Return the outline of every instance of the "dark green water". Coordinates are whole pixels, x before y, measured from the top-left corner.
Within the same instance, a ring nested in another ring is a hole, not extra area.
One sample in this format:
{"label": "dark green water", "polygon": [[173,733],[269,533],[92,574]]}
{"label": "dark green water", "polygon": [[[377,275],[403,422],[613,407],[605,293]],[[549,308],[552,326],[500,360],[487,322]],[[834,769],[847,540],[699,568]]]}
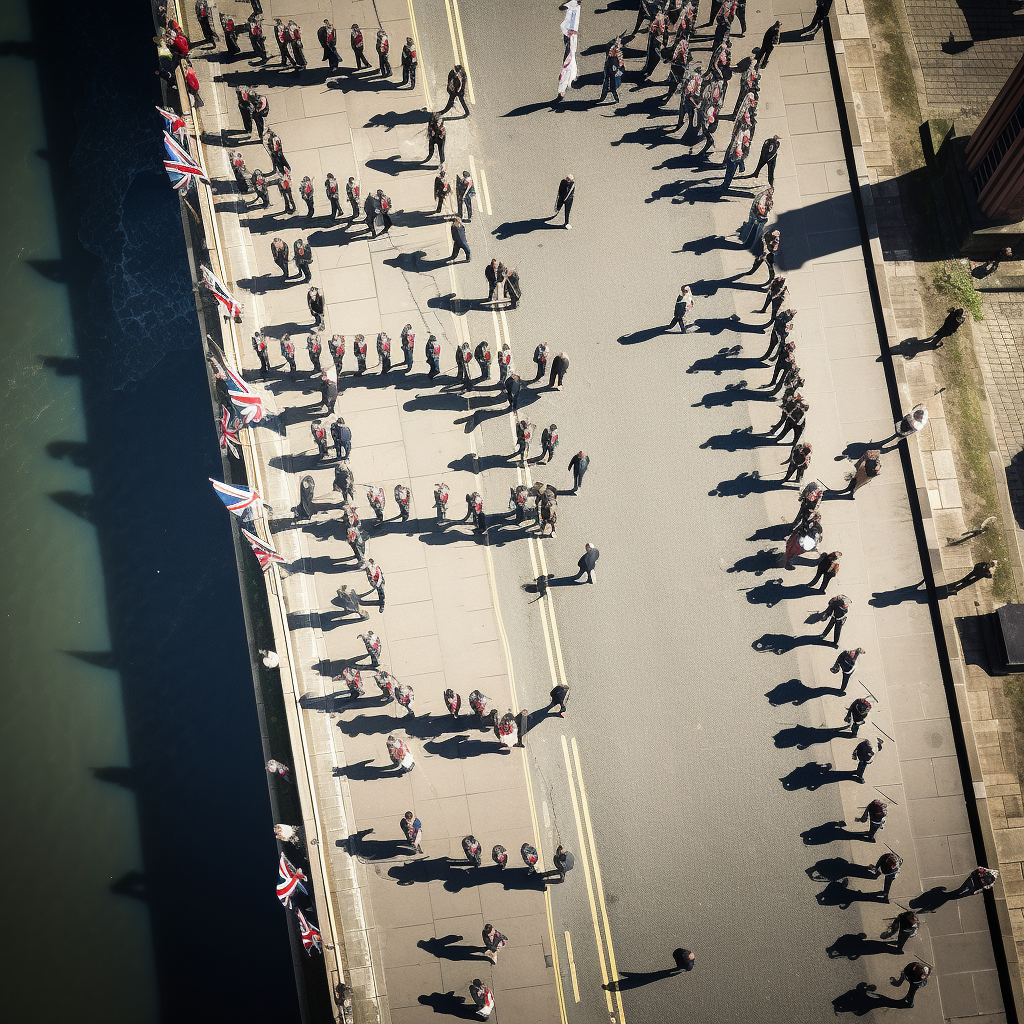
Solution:
{"label": "dark green water", "polygon": [[106,5],[97,60],[72,60],[70,36],[57,46],[35,46],[33,34],[79,23],[83,10],[67,1],[4,0],[0,5],[0,96],[4,97],[5,208],[0,236],[0,394],[0,565],[0,745],[4,759],[4,948],[0,970],[6,1019],[37,1022],[290,1021],[299,1018],[284,915],[275,898],[276,855],[229,525],[206,482],[220,467],[178,209],[162,169],[149,5],[143,2]]}

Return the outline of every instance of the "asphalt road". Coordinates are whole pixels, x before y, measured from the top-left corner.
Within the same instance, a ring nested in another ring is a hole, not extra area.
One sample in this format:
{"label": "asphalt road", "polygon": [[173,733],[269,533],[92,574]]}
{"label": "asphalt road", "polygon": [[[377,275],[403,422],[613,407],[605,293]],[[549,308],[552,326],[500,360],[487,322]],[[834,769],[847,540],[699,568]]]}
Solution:
{"label": "asphalt road", "polygon": [[[863,931],[858,909],[819,908],[807,870],[819,857],[847,855],[842,845],[805,846],[800,832],[843,815],[836,787],[785,792],[779,780],[810,757],[774,746],[773,736],[786,726],[822,724],[816,701],[776,710],[763,695],[798,673],[796,659],[759,654],[750,644],[763,633],[791,633],[795,626],[785,605],[748,604],[744,591],[759,580],[728,568],[764,547],[764,529],[773,525],[760,492],[718,486],[764,465],[756,451],[701,447],[712,437],[751,425],[747,404],[699,404],[745,375],[686,371],[697,361],[744,340],[755,357],[767,342],[713,321],[711,334],[668,335],[649,330],[668,321],[680,283],[723,279],[720,250],[683,251],[683,245],[716,234],[711,202],[678,202],[677,180],[694,180],[686,149],[662,136],[671,114],[652,117],[651,89],[633,92],[627,78],[619,107],[596,107],[604,46],[616,31],[629,31],[636,15],[621,2],[598,14],[585,4],[580,58],[582,86],[557,113],[549,108],[561,60],[560,15],[550,2],[489,3],[461,0],[460,11],[476,98],[470,119],[449,121],[449,172],[461,172],[470,152],[486,174],[493,216],[477,216],[469,230],[474,262],[457,270],[460,294],[485,296],[483,269],[492,255],[521,270],[525,303],[507,317],[517,365],[525,379],[533,376],[532,349],[541,338],[570,354],[571,368],[563,392],[542,391],[524,410],[539,427],[556,421],[563,439],[552,471],[534,467],[534,478],[570,487],[566,462],[580,447],[591,453],[592,466],[580,495],[561,498],[557,538],[544,543],[549,570],[557,577],[572,576],[586,540],[601,549],[597,585],[556,586],[554,600],[567,677],[574,688],[567,719],[549,718],[530,734],[528,752],[542,826],[571,848],[579,846],[560,736],[577,738],[618,971],[645,973],[671,966],[670,952],[680,944],[697,951],[698,969],[685,977],[628,979],[621,1000],[626,1020],[648,1022],[692,1017],[720,1021],[822,1021],[833,1016],[831,999],[867,978],[864,961],[831,960],[825,950],[840,934]],[[545,706],[551,683],[539,606],[524,588],[534,577],[527,545],[516,531],[492,530],[493,554],[520,702],[531,709]],[[561,958],[563,930],[572,934],[582,1002],[565,988],[570,1021],[608,1020],[588,895],[579,870],[552,893]],[[516,472],[505,456],[514,448],[505,405],[478,394],[488,508],[503,509]],[[441,91],[452,48],[444,0],[416,0],[421,49]],[[701,318],[758,323],[761,294],[722,286],[699,298]],[[571,171],[578,181],[572,232],[547,225],[559,178]],[[495,340],[491,313],[473,310],[465,318],[472,340]],[[750,47],[768,21],[751,11]],[[733,198],[736,227],[745,218],[747,202]],[[879,848],[857,846],[857,860],[874,860]]]}

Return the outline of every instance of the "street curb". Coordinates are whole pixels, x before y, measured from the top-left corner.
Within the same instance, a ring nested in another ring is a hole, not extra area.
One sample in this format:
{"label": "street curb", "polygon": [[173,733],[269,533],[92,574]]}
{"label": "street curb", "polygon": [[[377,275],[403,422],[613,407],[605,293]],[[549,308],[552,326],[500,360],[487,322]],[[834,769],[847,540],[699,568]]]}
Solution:
{"label": "street curb", "polygon": [[[946,583],[920,446],[909,443],[899,446],[924,568],[939,658],[951,714],[951,724],[965,786],[965,800],[979,862],[991,865],[999,861],[967,692],[966,675],[953,610],[949,600],[937,597],[936,582]],[[852,191],[861,226],[865,263],[879,337],[883,343],[881,356],[889,388],[894,421],[898,422],[905,409],[913,405],[903,359],[895,360],[890,349],[899,342],[896,320],[890,297],[870,182],[858,125],[854,97],[841,30],[842,18],[834,8],[825,27],[825,41],[834,88],[837,94],[841,131],[851,179],[858,184]],[[1024,986],[1005,895],[1000,881],[986,900],[990,928],[1003,940],[994,946],[1008,1020],[1020,1020],[1024,1014]]]}

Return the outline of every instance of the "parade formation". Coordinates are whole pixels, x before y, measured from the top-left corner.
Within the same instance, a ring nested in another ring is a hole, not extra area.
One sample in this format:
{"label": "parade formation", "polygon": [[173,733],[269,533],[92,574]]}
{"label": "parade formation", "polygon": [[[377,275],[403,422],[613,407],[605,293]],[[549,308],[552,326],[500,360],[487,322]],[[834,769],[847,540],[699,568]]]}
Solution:
{"label": "parade formation", "polygon": [[[527,260],[485,259],[467,273],[480,295],[447,297],[451,311],[472,308],[494,316],[496,342],[451,333],[413,306],[395,341],[384,328],[364,335],[362,322],[339,324],[330,304],[338,299],[317,273],[331,249],[321,225],[339,223],[348,239],[388,241],[409,215],[381,188],[363,190],[361,174],[323,165],[316,180],[287,158],[289,139],[268,124],[278,100],[256,84],[239,80],[222,151],[253,240],[280,270],[280,287],[304,290],[308,319],[258,325],[251,338],[255,369],[239,374],[220,353],[212,354],[222,448],[235,457],[240,429],[271,417],[258,389],[272,386],[276,407],[311,408],[311,419],[289,418],[288,439],[303,434],[303,459],[293,459],[296,506],[291,520],[347,544],[351,556],[331,568],[364,573],[368,589],[336,588],[339,623],[363,644],[367,655],[329,673],[343,732],[352,708],[386,708],[390,728],[379,738],[380,780],[417,773],[424,736],[469,722],[504,764],[526,749],[549,719],[566,719],[571,687],[555,675],[548,707],[532,710],[486,696],[472,676],[430,692],[403,682],[374,623],[386,621],[387,576],[406,567],[375,561],[376,537],[419,531],[425,543],[494,544],[496,535],[542,542],[564,577],[534,567],[532,590],[545,600],[556,583],[587,583],[599,592],[599,548],[631,539],[618,523],[570,552],[559,546],[559,497],[579,496],[592,458],[579,442],[571,405],[556,409],[560,392],[584,387],[586,360],[597,358],[594,347],[563,324],[514,348],[496,332],[543,289]],[[634,91],[654,82],[666,91],[643,104],[649,116],[676,102],[660,131],[733,214],[735,247],[748,250],[753,265],[728,280],[756,295],[754,335],[768,334],[767,349],[746,361],[745,371],[764,374],[750,401],[778,402],[777,422],[761,434],[746,433],[745,447],[783,445],[779,473],[763,485],[794,490],[783,550],[772,553],[775,571],[809,570],[805,590],[829,596],[810,617],[809,645],[831,647],[842,685],[821,694],[845,720],[829,736],[848,763],[808,765],[782,780],[782,789],[811,789],[840,779],[868,787],[889,735],[874,724],[880,701],[862,679],[873,654],[856,628],[856,600],[843,593],[842,511],[873,481],[900,473],[899,449],[929,427],[928,408],[918,404],[894,423],[891,436],[861,445],[853,455],[813,448],[814,415],[805,394],[819,354],[801,360],[801,306],[791,294],[786,232],[775,210],[787,180],[777,174],[779,157],[793,141],[777,133],[759,139],[758,122],[767,68],[781,49],[814,39],[828,18],[833,0],[818,0],[804,27],[786,36],[776,19],[744,54],[748,12],[745,1],[640,0],[632,28],[594,46],[581,0],[569,0],[557,9],[564,52],[561,69],[551,69],[552,96],[542,105],[566,117],[580,95],[618,117],[624,79]],[[415,480],[367,473],[366,440],[348,422],[353,394],[394,383],[428,396],[459,398],[470,411],[481,392],[506,410],[515,449],[474,472],[474,489],[464,492],[442,474],[432,485],[433,508],[417,518]],[[343,73],[391,89],[415,89],[427,59],[413,34],[403,38],[400,83],[391,65],[391,42],[384,27],[350,26],[351,68],[346,66],[330,19],[315,29],[319,52],[305,51],[300,23],[264,15],[259,2],[244,20],[220,10],[218,33],[210,5],[198,0],[194,12],[209,52],[248,59],[252,67],[302,84],[315,63],[325,65],[324,88],[347,88]],[[461,151],[475,103],[467,64],[429,70],[443,86],[443,109],[426,111],[416,165],[434,165],[432,187],[420,196],[421,223],[447,221],[452,247],[437,263],[454,281],[479,244],[481,209],[492,205],[474,166],[447,165],[445,148]],[[910,988],[890,1004],[910,1008],[934,969],[917,948],[925,897],[904,892],[890,914],[891,890],[905,860],[894,848],[868,864],[850,864],[881,883],[876,925],[895,953],[913,956],[890,981]],[[679,283],[678,295],[644,296],[639,313],[673,312],[648,332],[698,349],[714,323],[701,308],[712,292],[697,278]],[[499,875],[521,869],[530,883],[565,882],[576,860],[568,838],[547,851],[554,868],[539,872],[538,836],[510,827],[490,849],[490,860]],[[265,569],[285,562],[260,524],[266,506],[254,488],[212,482]],[[308,863],[296,867],[281,853],[278,897],[294,913],[307,952],[323,949],[315,908],[305,897]],[[574,165],[550,172],[546,225],[570,231],[583,171]],[[404,839],[402,858],[420,858],[438,823],[414,806],[392,829]],[[160,49],[162,74],[192,67],[185,29],[168,16]],[[460,840],[464,858],[444,857],[439,879],[487,872],[481,840],[468,833]],[[497,966],[501,950],[516,948],[516,930],[496,917],[483,927],[480,957]],[[505,994],[496,980],[474,978],[466,1002],[482,1020],[501,1010]],[[843,836],[877,845],[891,802],[876,796],[861,803],[866,831]],[[995,885],[999,872],[979,865],[949,900],[985,891]],[[184,180],[204,180],[172,118],[166,126],[184,150],[173,154]],[[233,319],[241,323],[242,305],[210,269],[206,285]],[[608,1008],[621,1008],[628,977],[605,978]],[[670,975],[705,965],[688,950],[676,949]],[[684,938],[701,948],[681,914],[678,934],[659,938],[666,950]],[[598,76],[580,76],[580,59],[596,52],[604,63]],[[850,460],[845,481],[835,468],[815,476],[824,457]],[[979,563],[958,586],[991,576],[995,563]],[[929,341],[941,345],[963,319],[963,310],[950,311],[949,329]],[[276,825],[278,839],[298,845],[294,823]],[[332,471],[333,488],[319,491],[314,470]],[[289,767],[274,761],[266,767],[288,784]],[[510,867],[507,849],[521,850],[522,869]],[[303,231],[289,245],[276,225]],[[574,708],[585,705],[588,682],[575,692]],[[374,41],[376,65],[363,55],[367,40]],[[642,534],[656,541],[659,528],[645,523]],[[507,506],[493,500],[496,489],[508,494]],[[312,408],[295,400],[312,392]],[[531,476],[542,465],[545,483]]]}

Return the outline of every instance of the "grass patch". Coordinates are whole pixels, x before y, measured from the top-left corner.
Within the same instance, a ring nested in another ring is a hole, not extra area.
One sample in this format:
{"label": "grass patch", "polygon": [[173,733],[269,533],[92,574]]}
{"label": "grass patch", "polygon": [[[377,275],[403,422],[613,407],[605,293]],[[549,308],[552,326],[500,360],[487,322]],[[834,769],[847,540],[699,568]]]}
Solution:
{"label": "grass patch", "polygon": [[948,260],[933,266],[933,282],[937,290],[970,313],[974,321],[984,320],[981,297],[974,284],[967,261],[963,260]]}

